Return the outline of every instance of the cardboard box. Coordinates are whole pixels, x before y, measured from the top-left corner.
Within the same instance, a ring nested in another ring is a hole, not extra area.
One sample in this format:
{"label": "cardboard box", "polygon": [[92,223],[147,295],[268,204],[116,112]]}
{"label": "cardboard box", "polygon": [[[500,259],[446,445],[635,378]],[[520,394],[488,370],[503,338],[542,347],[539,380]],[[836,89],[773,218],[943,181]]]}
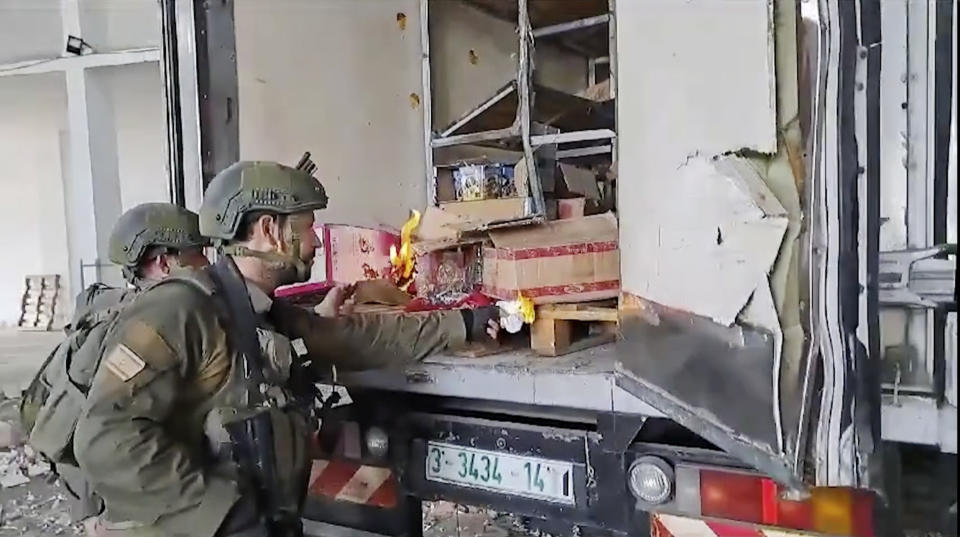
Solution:
{"label": "cardboard box", "polygon": [[326,281],[336,284],[351,284],[361,280],[389,279],[391,266],[389,254],[391,244],[399,247],[400,235],[393,231],[346,225],[327,224],[320,227],[326,267]]}
{"label": "cardboard box", "polygon": [[541,225],[489,232],[492,245],[483,247],[483,292],[492,297],[508,300],[515,299],[518,291],[537,303],[583,302],[617,297],[620,289],[620,272],[617,221],[611,213],[587,217],[554,221]]}
{"label": "cardboard box", "polygon": [[558,204],[557,215],[557,219],[563,220],[577,218],[583,218],[586,204],[586,199],[583,197],[576,197],[556,200]]}
{"label": "cardboard box", "polygon": [[454,188],[456,198],[461,201],[470,201],[502,198],[516,196],[517,192],[514,183],[514,166],[495,163],[485,164],[466,164],[453,171]]}
{"label": "cardboard box", "polygon": [[441,250],[436,250],[417,254],[416,263],[416,273],[414,283],[417,296],[423,297],[433,300],[441,296],[452,297],[459,294],[468,294],[476,290],[481,284],[482,265],[481,248],[479,244],[467,244],[459,247]]}
{"label": "cardboard box", "polygon": [[447,212],[464,218],[475,223],[475,227],[479,229],[493,222],[504,222],[521,219],[529,215],[528,206],[532,204],[532,198],[504,198],[502,199],[495,199],[472,201],[440,203],[440,208]]}
{"label": "cardboard box", "polygon": [[473,221],[435,207],[429,207],[424,211],[420,226],[414,232],[413,248],[416,255],[416,273],[414,284],[418,296],[433,299],[444,293],[471,293],[481,284],[481,252],[480,243],[484,237],[475,235],[465,237],[464,233],[476,228]]}

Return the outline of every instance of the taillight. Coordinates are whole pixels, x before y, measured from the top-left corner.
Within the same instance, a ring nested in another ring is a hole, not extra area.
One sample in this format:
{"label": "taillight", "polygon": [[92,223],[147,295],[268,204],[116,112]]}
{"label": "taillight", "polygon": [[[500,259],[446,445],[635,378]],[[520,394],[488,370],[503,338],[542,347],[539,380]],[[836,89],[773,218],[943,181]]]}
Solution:
{"label": "taillight", "polygon": [[760,524],[769,522],[765,520],[763,480],[746,474],[727,473],[703,469],[700,473],[700,484],[701,514],[714,517]]}
{"label": "taillight", "polygon": [[676,469],[676,508],[682,514],[721,519],[740,522],[854,537],[874,537],[873,512],[873,492],[852,488],[815,487],[807,499],[796,501],[783,498],[781,489],[774,481],[755,474],[678,465]]}

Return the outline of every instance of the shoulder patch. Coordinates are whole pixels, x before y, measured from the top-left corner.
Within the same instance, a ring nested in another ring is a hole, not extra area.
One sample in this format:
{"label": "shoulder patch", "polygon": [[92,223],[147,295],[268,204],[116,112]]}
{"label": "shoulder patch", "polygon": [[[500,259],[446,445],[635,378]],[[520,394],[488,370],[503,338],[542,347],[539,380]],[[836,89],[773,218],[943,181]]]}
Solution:
{"label": "shoulder patch", "polygon": [[146,364],[139,356],[123,344],[118,344],[107,356],[104,362],[106,369],[125,383],[144,370]]}

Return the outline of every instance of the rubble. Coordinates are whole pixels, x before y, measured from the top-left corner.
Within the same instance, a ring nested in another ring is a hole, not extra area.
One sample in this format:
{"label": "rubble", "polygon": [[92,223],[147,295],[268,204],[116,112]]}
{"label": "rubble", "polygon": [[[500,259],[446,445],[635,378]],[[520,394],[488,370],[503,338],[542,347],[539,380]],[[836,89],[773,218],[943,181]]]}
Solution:
{"label": "rubble", "polygon": [[423,537],[518,537],[530,535],[528,531],[517,517],[480,507],[458,504],[443,501],[423,502]]}
{"label": "rubble", "polygon": [[19,427],[18,399],[0,399],[0,424],[10,425],[9,429],[2,427],[6,431],[13,431],[17,437],[15,441],[0,448],[0,533],[0,537],[71,537],[83,535],[80,527],[72,524],[68,502],[48,464],[29,446],[22,444],[23,439]]}
{"label": "rubble", "polygon": [[5,488],[10,488],[20,486],[29,483],[30,479],[22,473],[22,471],[17,467],[8,467],[0,476],[0,487]]}
{"label": "rubble", "polygon": [[19,428],[15,427],[12,423],[5,421],[0,421],[0,449],[5,449],[13,447],[20,444],[22,439],[20,433]]}

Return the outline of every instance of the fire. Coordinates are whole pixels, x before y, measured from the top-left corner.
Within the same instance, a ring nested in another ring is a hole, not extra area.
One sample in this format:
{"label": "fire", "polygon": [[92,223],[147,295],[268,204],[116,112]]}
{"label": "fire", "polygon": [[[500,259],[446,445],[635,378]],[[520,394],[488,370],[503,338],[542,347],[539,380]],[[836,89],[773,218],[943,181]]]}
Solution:
{"label": "fire", "polygon": [[518,310],[525,323],[531,324],[536,320],[535,307],[533,301],[525,296],[518,290],[517,297]]}
{"label": "fire", "polygon": [[399,251],[395,245],[391,245],[390,250],[390,260],[392,267],[392,275],[394,283],[398,285],[401,290],[406,291],[412,282],[415,272],[415,257],[411,243],[411,237],[414,230],[419,226],[421,215],[420,211],[412,210],[411,216],[404,224],[401,229],[401,238]]}

